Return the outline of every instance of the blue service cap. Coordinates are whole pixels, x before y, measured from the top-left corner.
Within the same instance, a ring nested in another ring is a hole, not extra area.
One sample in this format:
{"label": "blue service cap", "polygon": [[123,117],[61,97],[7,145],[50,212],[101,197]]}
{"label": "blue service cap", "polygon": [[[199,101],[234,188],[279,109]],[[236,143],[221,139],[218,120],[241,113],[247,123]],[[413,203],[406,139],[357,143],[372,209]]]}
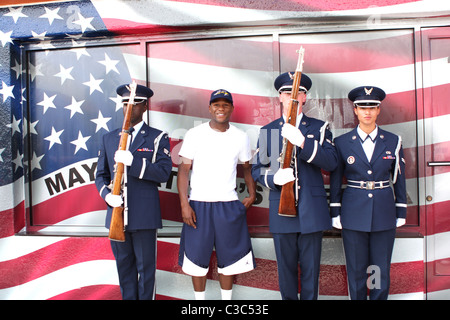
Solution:
{"label": "blue service cap", "polygon": [[368,106],[379,105],[384,98],[386,97],[386,93],[380,88],[373,86],[361,86],[354,89],[349,92],[348,97],[354,104],[361,107]]}
{"label": "blue service cap", "polygon": [[209,104],[211,104],[214,100],[221,99],[225,99],[231,103],[232,105],[233,103],[233,101],[231,93],[226,90],[222,89],[219,89],[212,92],[211,95]]}
{"label": "blue service cap", "polygon": [[[280,74],[275,80],[274,85],[275,89],[280,93],[283,91],[291,91],[293,83],[294,77],[295,72],[287,72]],[[307,75],[302,73],[300,83],[299,90],[301,90],[305,92],[308,92],[312,85],[312,81]]]}
{"label": "blue service cap", "polygon": [[[135,95],[135,100],[146,100],[152,96],[154,95],[153,91],[149,88],[145,86],[141,85],[137,85]],[[117,94],[121,96],[123,100],[128,99],[130,95],[129,84],[123,84],[116,89]]]}

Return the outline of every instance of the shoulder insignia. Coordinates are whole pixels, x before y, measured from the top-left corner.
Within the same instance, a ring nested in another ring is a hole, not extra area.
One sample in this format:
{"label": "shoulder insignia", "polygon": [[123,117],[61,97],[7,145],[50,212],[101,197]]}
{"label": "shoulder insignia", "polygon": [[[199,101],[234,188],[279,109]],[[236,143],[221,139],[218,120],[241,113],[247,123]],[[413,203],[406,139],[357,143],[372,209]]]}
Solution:
{"label": "shoulder insignia", "polygon": [[170,151],[165,148],[163,150],[166,155],[170,157]]}

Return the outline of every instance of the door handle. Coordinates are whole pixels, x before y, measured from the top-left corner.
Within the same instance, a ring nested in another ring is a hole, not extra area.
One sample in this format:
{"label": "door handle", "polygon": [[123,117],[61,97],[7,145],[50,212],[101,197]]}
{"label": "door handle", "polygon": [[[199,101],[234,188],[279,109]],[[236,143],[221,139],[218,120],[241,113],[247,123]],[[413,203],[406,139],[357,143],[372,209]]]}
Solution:
{"label": "door handle", "polygon": [[427,165],[430,167],[443,166],[450,166],[450,161],[430,161],[428,163],[427,161]]}

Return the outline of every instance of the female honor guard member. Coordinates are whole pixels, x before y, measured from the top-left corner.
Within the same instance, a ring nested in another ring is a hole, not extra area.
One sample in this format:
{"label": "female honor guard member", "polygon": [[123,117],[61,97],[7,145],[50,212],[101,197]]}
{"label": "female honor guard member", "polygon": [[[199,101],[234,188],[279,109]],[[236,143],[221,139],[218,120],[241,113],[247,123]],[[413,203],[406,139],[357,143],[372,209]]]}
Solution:
{"label": "female honor guard member", "polygon": [[[219,277],[222,299],[227,300],[231,299],[234,275],[254,270],[254,260],[251,243],[246,220],[246,211],[253,203],[256,197],[255,184],[251,175],[251,166],[249,162],[252,157],[249,139],[247,134],[230,124],[229,120],[234,109],[232,97],[228,91],[220,89],[213,92],[210,97],[209,110],[211,117],[210,121],[190,129],[185,136],[182,146],[179,152],[182,162],[178,168],[178,178],[177,183],[180,199],[183,222],[183,228],[180,242],[179,263],[185,273],[192,276],[195,300],[205,300],[206,277],[211,256],[214,246],[216,251]],[[250,195],[240,203],[236,191],[236,178],[238,161],[243,162],[243,169],[244,179]],[[189,172],[192,168],[190,194],[188,198]]]}
{"label": "female honor guard member", "polygon": [[[342,234],[347,268],[349,291],[351,299],[367,299],[368,281],[368,273],[374,272],[375,283],[369,284],[370,300],[381,299],[387,299],[389,293],[391,257],[394,243],[396,227],[405,224],[406,212],[405,162],[400,137],[378,127],[376,121],[380,111],[380,103],[385,97],[385,92],[378,87],[363,86],[354,89],[347,95],[354,105],[354,111],[359,121],[357,128],[335,139],[335,144],[338,154],[338,167],[331,175],[331,207],[333,226],[342,230]],[[343,191],[341,186],[344,175],[347,180],[347,186]]]}
{"label": "female honor guard member", "polygon": [[[273,236],[277,261],[280,292],[283,300],[298,300],[299,287],[298,274],[298,267],[300,263],[301,300],[310,300],[318,298],[319,273],[323,230],[331,229],[331,219],[321,169],[328,171],[334,170],[336,166],[336,151],[332,143],[332,134],[327,128],[327,123],[307,116],[302,113],[302,108],[306,101],[306,94],[313,82],[307,75],[302,74],[297,100],[299,101],[297,123],[295,127],[285,122],[293,84],[292,73],[282,73],[275,81],[274,86],[279,93],[279,97],[283,112],[283,116],[261,128],[258,144],[259,150],[256,161],[252,168],[252,175],[257,182],[270,189],[269,200],[269,228]],[[297,195],[297,214],[294,218],[278,215],[280,196],[282,185],[295,180],[298,188],[294,191]],[[288,139],[295,147],[294,168],[280,169],[278,158],[282,149],[282,141],[283,137]]]}
{"label": "female honor guard member", "polygon": [[[125,238],[124,242],[111,241],[112,250],[116,260],[122,297],[125,300],[134,300],[155,299],[156,243],[156,230],[162,226],[158,189],[159,184],[168,180],[172,166],[169,140],[167,134],[149,126],[143,122],[143,113],[148,109],[148,100],[153,94],[153,90],[138,84],[131,117],[131,124],[132,132],[129,136],[130,142],[128,150],[118,150],[121,128],[104,135],[102,144],[99,153],[96,180],[96,185],[100,195],[108,204],[106,220],[106,228],[110,227],[112,208],[124,205],[124,214]],[[125,164],[124,179],[124,191],[125,195],[112,195],[110,188],[110,184],[113,178],[115,162],[121,162]],[[125,114],[130,94],[127,86],[123,85],[117,88],[117,92],[122,98],[124,113]]]}

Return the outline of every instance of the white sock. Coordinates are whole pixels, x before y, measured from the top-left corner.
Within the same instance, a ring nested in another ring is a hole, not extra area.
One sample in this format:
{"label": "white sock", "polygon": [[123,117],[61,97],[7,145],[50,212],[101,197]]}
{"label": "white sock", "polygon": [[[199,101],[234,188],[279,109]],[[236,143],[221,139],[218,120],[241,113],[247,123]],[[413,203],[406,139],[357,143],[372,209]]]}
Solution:
{"label": "white sock", "polygon": [[205,291],[200,292],[194,291],[195,300],[205,300]]}
{"label": "white sock", "polygon": [[222,300],[231,300],[232,296],[232,289],[228,290],[221,289],[221,292]]}

